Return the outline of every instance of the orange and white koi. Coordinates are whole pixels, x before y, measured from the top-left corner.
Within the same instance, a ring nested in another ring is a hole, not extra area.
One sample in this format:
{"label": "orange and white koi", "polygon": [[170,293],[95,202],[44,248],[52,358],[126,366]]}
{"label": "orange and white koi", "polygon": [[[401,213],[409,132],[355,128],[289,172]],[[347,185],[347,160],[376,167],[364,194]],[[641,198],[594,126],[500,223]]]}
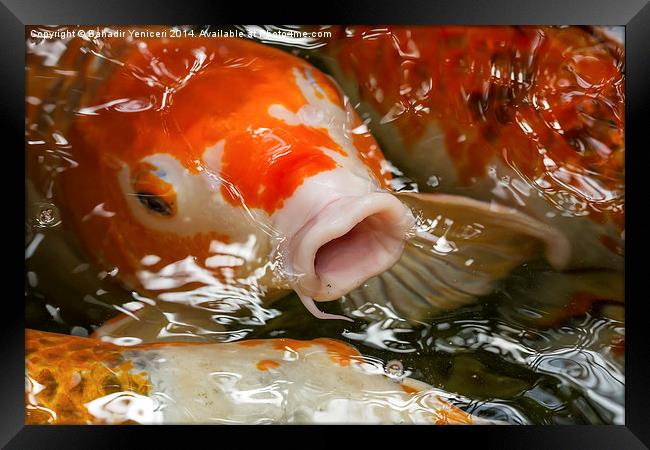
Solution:
{"label": "orange and white koi", "polygon": [[339,29],[328,45],[323,59],[358,109],[370,119],[368,125],[390,160],[417,182],[421,190],[459,194],[485,201],[494,200],[522,211],[563,231],[572,249],[569,269],[623,269],[624,220],[624,47],[603,32],[579,27],[554,27],[352,26]]}
{"label": "orange and white koi", "polygon": [[[28,41],[27,130],[28,176],[38,190],[61,206],[64,224],[74,228],[84,246],[102,266],[113,268],[126,286],[141,293],[172,293],[184,287],[212,283],[235,284],[273,296],[294,289],[311,312],[321,318],[341,317],[321,313],[312,302],[337,299],[376,275],[400,269],[391,284],[406,285],[423,298],[422,312],[434,305],[457,306],[491,290],[494,282],[525,260],[535,257],[541,248],[552,263],[561,267],[568,258],[566,241],[554,228],[511,209],[454,196],[411,194],[398,197],[390,188],[390,171],[378,145],[332,80],[302,59],[265,45],[241,39],[217,38],[83,40],[76,38],[58,43],[56,55],[44,48],[55,44]],[[406,246],[410,258],[406,265],[398,264]],[[408,299],[392,298],[393,304],[408,304]]]}
{"label": "orange and white koi", "polygon": [[251,340],[224,344],[153,344],[123,347],[93,339],[26,330],[26,374],[25,411],[27,424],[169,424],[351,423],[479,424],[496,422],[472,416],[450,402],[467,400],[439,390],[419,381],[386,374],[383,364],[363,357],[352,347],[339,341],[324,339],[305,341],[286,339]]}

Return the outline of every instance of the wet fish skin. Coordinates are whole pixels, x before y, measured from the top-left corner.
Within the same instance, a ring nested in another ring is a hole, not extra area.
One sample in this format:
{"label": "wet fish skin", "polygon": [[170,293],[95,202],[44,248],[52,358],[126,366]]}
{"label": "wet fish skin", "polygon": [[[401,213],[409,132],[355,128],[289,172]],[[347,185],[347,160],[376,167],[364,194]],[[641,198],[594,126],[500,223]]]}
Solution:
{"label": "wet fish skin", "polygon": [[382,366],[363,358],[352,346],[330,339],[304,341],[288,339],[247,340],[224,344],[194,344],[184,343],[146,344],[124,347],[94,339],[62,335],[27,329],[26,334],[26,424],[113,424],[210,423],[217,424],[254,423],[388,423],[467,424],[497,423],[472,416],[452,405],[450,399],[457,397],[411,379],[389,379]]}
{"label": "wet fish skin", "polygon": [[[246,287],[269,298],[292,289],[320,301],[334,300],[369,277],[388,268],[397,260],[413,221],[410,211],[388,191],[379,148],[369,132],[351,132],[361,122],[329,79],[308,63],[283,51],[241,39],[190,38],[175,40],[109,40],[98,43],[71,39],[53,71],[44,66],[38,45],[28,56],[28,126],[27,155],[30,180],[45,197],[59,203],[66,227],[73,228],[88,253],[103,267],[119,269],[119,278],[127,288],[151,295],[197,281]],[[355,269],[342,270],[325,262],[347,249],[354,254]],[[368,241],[363,232],[341,244],[325,245],[359,227],[366,227],[376,239]],[[53,161],[48,141],[36,137],[55,140],[57,160]],[[353,252],[362,244],[365,252]]]}
{"label": "wet fish skin", "polygon": [[[407,241],[430,248],[416,259],[422,270],[427,270],[427,258],[439,259],[443,266],[451,265],[432,243],[455,235],[454,256],[470,264],[457,264],[435,281],[445,290],[460,291],[464,301],[473,301],[460,282],[468,273],[478,273],[482,286],[473,293],[489,291],[497,280],[544,248],[562,249],[562,236],[549,225],[521,227],[532,220],[505,221],[513,214],[496,206],[504,220],[494,220],[490,205],[467,202],[460,196],[415,195],[423,206],[418,208],[419,224],[402,197],[390,189],[390,173],[379,146],[334,82],[303,60],[273,48],[243,39],[147,40],[69,41],[53,74],[44,66],[37,46],[29,56],[28,97],[33,104],[28,110],[28,162],[30,181],[49,199],[60,203],[65,225],[74,230],[93,260],[117,276],[126,287],[148,297],[165,299],[198,285],[255,297],[278,297],[292,288],[317,317],[333,318],[318,311],[312,302],[335,300],[397,264]],[[450,223],[447,212],[455,216],[456,225],[490,222],[488,245],[483,245],[486,264],[471,267],[476,244],[464,234],[431,235],[431,224]],[[54,162],[46,141],[30,139],[50,133],[57,150]],[[566,256],[546,251],[548,260],[561,267]],[[504,233],[514,234],[526,244],[522,245],[496,238]],[[427,303],[455,307],[438,295]],[[408,298],[394,300],[413,310]],[[430,237],[417,243],[416,234]]]}
{"label": "wet fish skin", "polygon": [[565,232],[572,249],[569,269],[606,269],[622,271],[624,246],[624,45],[599,31],[580,27],[473,27],[353,26],[336,29],[322,60],[361,112],[370,119],[368,126],[381,144],[386,156],[424,191],[457,194],[514,207]]}

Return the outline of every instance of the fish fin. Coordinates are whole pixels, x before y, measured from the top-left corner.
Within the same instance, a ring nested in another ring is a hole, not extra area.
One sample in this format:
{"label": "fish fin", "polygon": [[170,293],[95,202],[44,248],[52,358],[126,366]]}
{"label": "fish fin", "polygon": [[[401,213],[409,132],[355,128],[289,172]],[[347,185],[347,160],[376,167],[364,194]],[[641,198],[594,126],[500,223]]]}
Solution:
{"label": "fish fin", "polygon": [[[402,193],[397,196],[415,211],[418,219],[419,229],[439,238],[444,237],[446,241],[456,241],[460,251],[468,256],[473,253],[473,248],[484,246],[489,250],[480,256],[492,255],[496,259],[507,258],[530,259],[537,251],[537,246],[542,243],[546,260],[557,270],[564,269],[570,258],[570,245],[565,235],[550,225],[525,214],[513,208],[507,207],[494,202],[484,202],[461,196],[438,194],[414,193]],[[491,253],[490,248],[496,250]],[[509,273],[510,268],[504,270]]]}
{"label": "fish fin", "polygon": [[[506,300],[500,307],[505,314],[516,314],[515,320],[520,321],[537,328],[554,328],[560,326],[572,317],[579,317],[591,311],[596,305],[600,305],[623,312],[624,296],[624,276],[622,272],[607,270],[593,270],[560,273],[554,272],[538,272],[535,277],[515,277],[507,283],[506,288],[510,295],[510,300]],[[522,302],[526,307],[521,307]]]}
{"label": "fish fin", "polygon": [[407,242],[401,258],[391,269],[371,279],[362,287],[345,296],[354,306],[359,307],[367,303],[390,304],[397,313],[409,319],[419,320],[475,302],[476,298],[490,293],[497,283],[523,262],[535,258],[542,250],[548,261],[556,268],[561,268],[569,261],[570,247],[564,235],[550,226],[516,210],[493,203],[487,203],[452,195],[403,193],[397,195],[412,209],[416,217],[417,231],[414,237]]}

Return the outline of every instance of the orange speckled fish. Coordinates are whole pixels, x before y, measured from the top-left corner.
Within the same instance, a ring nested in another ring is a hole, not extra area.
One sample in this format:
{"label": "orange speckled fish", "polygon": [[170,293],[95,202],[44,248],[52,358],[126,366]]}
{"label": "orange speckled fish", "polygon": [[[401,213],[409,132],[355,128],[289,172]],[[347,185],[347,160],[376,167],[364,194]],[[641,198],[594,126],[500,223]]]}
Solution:
{"label": "orange speckled fish", "polygon": [[379,273],[393,273],[387,292],[397,285],[408,287],[414,298],[396,295],[390,301],[418,317],[433,309],[459,306],[491,291],[495,281],[507,275],[512,268],[544,251],[549,262],[561,268],[569,257],[565,238],[552,227],[511,209],[458,196],[426,194],[396,194],[390,187],[390,168],[375,141],[333,81],[304,60],[269,46],[236,38],[120,39],[72,39],[55,41],[28,40],[27,77],[27,143],[28,175],[36,190],[62,208],[64,224],[75,230],[83,245],[99,264],[116,273],[126,287],[152,297],[202,285],[235,285],[258,291],[271,298],[293,289],[312,313],[321,318],[341,317],[319,312],[313,301],[335,300]]}
{"label": "orange speckled fish", "polygon": [[575,269],[622,269],[624,232],[624,47],[603,31],[576,27],[481,27],[353,26],[340,29],[328,47],[326,62],[354,103],[360,102],[359,110],[373,119],[368,124],[390,159],[425,190],[450,193],[457,193],[481,200],[493,199],[554,225],[566,234],[573,249],[568,267]]}
{"label": "orange speckled fish", "polygon": [[252,340],[223,344],[149,344],[125,348],[93,339],[26,330],[26,424],[164,424],[202,423],[225,424],[252,423],[373,423],[471,424],[497,423],[470,415],[453,405],[450,401],[468,401],[409,378],[392,379],[384,373],[383,365],[363,358],[354,348],[338,341],[327,339],[304,341],[285,339]]}

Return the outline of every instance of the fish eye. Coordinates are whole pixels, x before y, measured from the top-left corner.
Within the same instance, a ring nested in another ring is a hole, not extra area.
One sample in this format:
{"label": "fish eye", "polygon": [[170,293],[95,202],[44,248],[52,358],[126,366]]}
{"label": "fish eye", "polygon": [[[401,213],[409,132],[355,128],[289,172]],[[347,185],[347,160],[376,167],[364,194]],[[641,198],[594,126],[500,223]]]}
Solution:
{"label": "fish eye", "polygon": [[174,186],[167,180],[166,172],[147,162],[141,162],[136,166],[131,179],[133,190],[139,201],[150,213],[166,217],[170,217],[176,214],[176,192]]}
{"label": "fish eye", "polygon": [[142,204],[149,210],[164,216],[172,216],[172,206],[163,199],[155,194],[143,192],[137,192],[136,195],[141,204]]}

